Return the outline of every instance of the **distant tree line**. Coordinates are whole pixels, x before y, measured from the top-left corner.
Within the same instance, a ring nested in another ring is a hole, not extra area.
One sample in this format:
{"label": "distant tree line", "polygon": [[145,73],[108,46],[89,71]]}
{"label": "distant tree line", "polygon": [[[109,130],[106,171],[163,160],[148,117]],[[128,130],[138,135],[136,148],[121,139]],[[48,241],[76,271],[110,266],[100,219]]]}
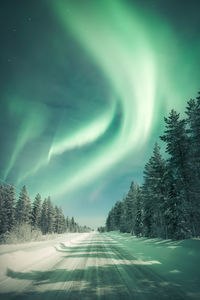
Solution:
{"label": "distant tree line", "polygon": [[42,234],[60,233],[69,232],[87,232],[91,230],[88,226],[81,226],[75,222],[74,218],[65,217],[61,207],[55,206],[53,205],[50,197],[42,201],[40,194],[37,194],[32,204],[29,196],[27,192],[26,186],[23,187],[20,193],[18,200],[16,202],[15,189],[13,185],[0,185],[0,235],[4,235],[6,233],[11,231],[17,226],[25,224],[31,226],[32,230],[41,230]]}
{"label": "distant tree line", "polygon": [[128,193],[123,200],[116,203],[109,213],[106,222],[106,231],[118,230],[131,233],[137,236],[141,236],[153,238],[158,237],[166,239],[170,238],[175,239],[181,239],[200,236],[200,91],[196,100],[192,99],[187,102],[185,119],[180,118],[180,114],[173,110],[164,118],[165,124],[165,129],[163,135],[159,138],[165,142],[166,147],[167,159],[161,157],[160,148],[156,142],[153,152],[153,154],[145,165],[143,174],[144,180],[142,186],[132,182]]}
{"label": "distant tree line", "polygon": [[105,226],[101,226],[97,228],[97,231],[101,233],[106,232],[106,227]]}

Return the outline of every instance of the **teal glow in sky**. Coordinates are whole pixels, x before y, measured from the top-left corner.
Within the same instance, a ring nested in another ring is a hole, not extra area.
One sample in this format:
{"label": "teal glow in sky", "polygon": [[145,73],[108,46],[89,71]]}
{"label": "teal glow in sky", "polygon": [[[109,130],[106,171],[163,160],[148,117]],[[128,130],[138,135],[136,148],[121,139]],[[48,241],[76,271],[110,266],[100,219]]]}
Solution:
{"label": "teal glow in sky", "polygon": [[43,197],[51,195],[54,202],[62,205],[66,214],[73,215],[88,225],[102,225],[109,208],[126,193],[132,180],[141,182],[144,163],[151,154],[152,148],[163,128],[163,118],[172,107],[183,113],[187,99],[195,97],[199,87],[200,43],[199,35],[200,23],[198,15],[199,4],[197,0],[192,2],[149,0],[136,1],[124,0],[84,0],[65,0],[37,2],[31,0],[28,4],[25,0],[19,5],[15,3],[5,3],[3,7],[2,28],[4,41],[1,62],[4,73],[1,79],[3,86],[1,93],[1,159],[0,178],[15,184],[20,188],[23,184],[27,185],[32,197],[39,191]]}

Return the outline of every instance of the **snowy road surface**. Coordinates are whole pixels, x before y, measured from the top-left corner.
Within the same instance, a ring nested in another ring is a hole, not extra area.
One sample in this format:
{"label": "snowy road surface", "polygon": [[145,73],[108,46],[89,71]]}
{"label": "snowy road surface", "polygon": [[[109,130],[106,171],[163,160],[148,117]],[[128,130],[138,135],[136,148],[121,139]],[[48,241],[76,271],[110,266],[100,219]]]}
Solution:
{"label": "snowy road surface", "polygon": [[92,233],[77,234],[66,234],[52,241],[38,242],[7,246],[0,246],[0,299],[35,299],[53,300],[66,299],[134,299],[173,299],[200,299],[200,240],[193,240],[176,242],[154,239],[134,238],[127,234],[120,234],[116,232],[104,234]]}

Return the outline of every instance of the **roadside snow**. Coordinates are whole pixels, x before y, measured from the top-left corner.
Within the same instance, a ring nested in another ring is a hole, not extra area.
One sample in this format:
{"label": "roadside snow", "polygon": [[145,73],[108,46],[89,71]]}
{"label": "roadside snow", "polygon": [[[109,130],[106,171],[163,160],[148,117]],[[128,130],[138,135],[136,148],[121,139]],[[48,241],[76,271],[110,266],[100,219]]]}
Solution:
{"label": "roadside snow", "polygon": [[32,242],[22,244],[8,245],[1,245],[0,248],[0,281],[2,276],[6,276],[7,269],[11,269],[15,271],[23,270],[25,268],[32,266],[37,262],[37,265],[41,263],[43,264],[47,261],[53,256],[54,262],[59,257],[59,253],[55,250],[60,248],[61,243],[66,246],[70,246],[84,238],[89,234],[87,233],[83,234],[77,233],[68,233],[62,235],[55,239],[46,241]]}

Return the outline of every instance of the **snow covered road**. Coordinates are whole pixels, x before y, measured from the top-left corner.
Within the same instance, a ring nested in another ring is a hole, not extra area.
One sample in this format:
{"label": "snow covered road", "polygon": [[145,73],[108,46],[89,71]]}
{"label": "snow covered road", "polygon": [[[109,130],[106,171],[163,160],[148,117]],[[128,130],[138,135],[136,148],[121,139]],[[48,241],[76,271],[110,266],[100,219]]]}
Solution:
{"label": "snow covered road", "polygon": [[0,299],[42,299],[46,300],[57,299],[132,299],[200,299],[199,245],[200,241],[194,241],[195,247],[187,247],[187,243],[158,240],[138,239],[117,233],[102,234],[94,233],[75,233],[63,235],[55,240],[7,246],[0,246]]}

